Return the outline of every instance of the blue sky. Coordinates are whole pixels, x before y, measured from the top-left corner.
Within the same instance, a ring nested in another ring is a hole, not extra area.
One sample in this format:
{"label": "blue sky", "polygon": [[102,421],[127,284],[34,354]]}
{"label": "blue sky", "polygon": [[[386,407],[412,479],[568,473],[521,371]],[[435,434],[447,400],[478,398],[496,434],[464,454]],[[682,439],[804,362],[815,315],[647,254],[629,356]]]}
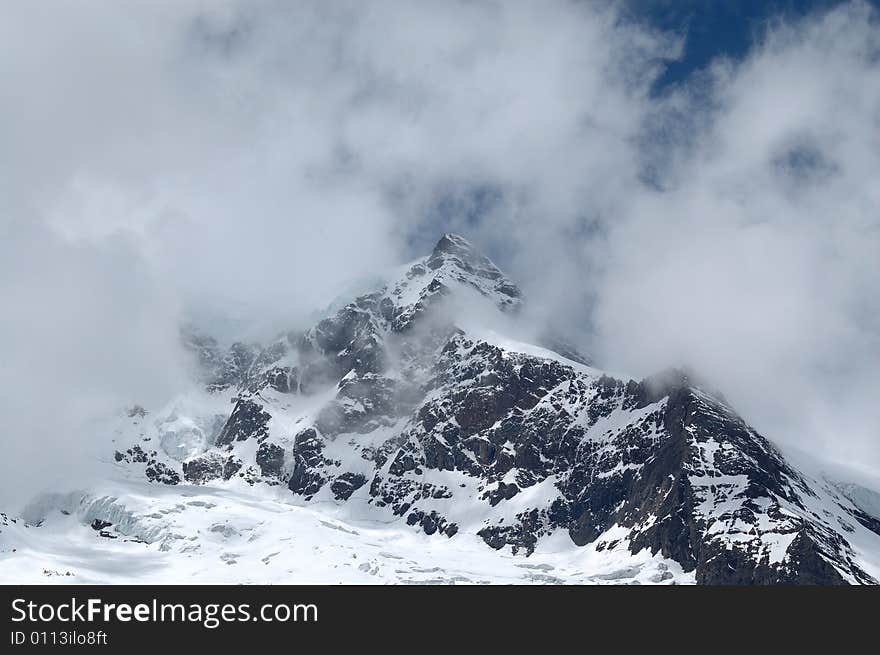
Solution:
{"label": "blue sky", "polygon": [[[704,68],[712,59],[720,56],[740,59],[747,55],[754,43],[760,39],[767,25],[778,19],[797,19],[817,11],[821,12],[842,4],[844,0],[627,0],[628,16],[637,21],[643,21],[660,29],[682,34],[686,37],[683,54],[680,60],[669,62],[664,72],[655,84],[654,91],[660,94],[668,87],[685,79],[694,72]],[[870,4],[880,7],[880,0],[869,0]]]}

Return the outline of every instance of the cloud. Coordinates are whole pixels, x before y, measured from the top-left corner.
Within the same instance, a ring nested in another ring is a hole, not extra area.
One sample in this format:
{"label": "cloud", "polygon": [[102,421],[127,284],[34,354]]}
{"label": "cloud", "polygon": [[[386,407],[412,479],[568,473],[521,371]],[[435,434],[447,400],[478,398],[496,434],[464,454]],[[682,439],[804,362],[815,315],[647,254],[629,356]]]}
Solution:
{"label": "cloud", "polygon": [[96,428],[95,419],[116,413],[136,402],[146,404],[161,403],[187,380],[186,360],[179,347],[175,301],[161,290],[133,244],[120,235],[97,244],[69,244],[40,225],[5,229],[0,244],[0,298],[4,307],[0,330],[0,343],[4,344],[0,364],[0,399],[4,414],[0,468],[0,497],[8,510],[28,500],[33,494],[44,489],[65,490],[93,479],[99,459],[106,460],[112,435]]}
{"label": "cloud", "polygon": [[655,110],[678,119],[689,115],[690,138],[662,144],[666,165],[660,190],[638,194],[623,218],[610,222],[610,234],[602,244],[603,269],[596,314],[600,349],[606,359],[642,372],[677,359],[692,363],[716,381],[742,413],[772,438],[816,453],[873,468],[880,464],[880,418],[875,410],[880,384],[880,189],[872,179],[880,168],[880,51],[876,14],[865,4],[855,2],[793,24],[778,24],[743,62],[717,62],[696,87],[685,87]]}
{"label": "cloud", "polygon": [[[658,99],[650,91],[665,62],[681,53],[681,39],[622,19],[616,3],[382,2],[179,1],[163,3],[77,3],[46,10],[34,3],[4,8],[0,28],[0,72],[7,83],[1,93],[0,220],[3,306],[15,308],[1,335],[16,351],[5,355],[1,392],[18,426],[4,438],[17,446],[8,466],[37,461],[51,473],[76,468],[69,456],[81,443],[101,444],[84,425],[110,405],[174,393],[183,374],[174,335],[180,321],[193,319],[217,328],[218,317],[231,318],[246,336],[260,336],[303,322],[354,279],[424,253],[446,229],[466,233],[523,284],[534,321],[574,336],[611,369],[638,373],[685,361],[704,369],[759,427],[827,445],[836,454],[875,455],[876,426],[867,401],[876,396],[877,310],[877,193],[870,174],[877,169],[877,46],[870,11],[860,3],[777,30],[743,62],[721,62]],[[4,497],[22,478],[4,475]]]}
{"label": "cloud", "polygon": [[[4,439],[14,445],[1,492],[5,498],[86,466],[77,453],[99,448],[103,442],[87,425],[110,406],[173,394],[180,380],[180,353],[172,337],[180,321],[193,320],[216,327],[224,317],[251,337],[301,323],[353,279],[424,252],[442,230],[459,227],[503,254],[532,237],[560,242],[543,222],[578,212],[585,196],[607,206],[634,175],[634,153],[629,144],[638,124],[647,83],[674,41],[620,23],[612,6],[560,1],[538,5],[469,1],[415,5],[405,2],[238,2],[101,3],[88,1],[47,10],[33,3],[4,8],[0,28],[0,70],[5,81],[0,124],[2,159],[3,305],[15,309],[2,334],[16,352],[4,356],[3,398],[16,423]],[[42,472],[37,478],[13,474],[39,462]],[[507,245],[494,237],[512,229],[518,236]],[[522,255],[537,263],[537,251],[527,248]]]}

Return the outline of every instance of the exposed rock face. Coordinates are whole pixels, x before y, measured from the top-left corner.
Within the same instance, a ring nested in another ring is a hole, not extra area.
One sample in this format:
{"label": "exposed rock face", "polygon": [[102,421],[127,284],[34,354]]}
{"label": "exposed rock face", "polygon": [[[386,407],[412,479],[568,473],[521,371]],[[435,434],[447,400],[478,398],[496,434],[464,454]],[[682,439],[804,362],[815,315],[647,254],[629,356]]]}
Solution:
{"label": "exposed rock face", "polygon": [[142,464],[145,477],[152,482],[164,484],[175,485],[180,482],[180,476],[174,468],[168,464],[157,459],[161,455],[154,450],[147,452],[139,444],[134,444],[124,452],[116,451],[113,459],[118,463],[125,463],[137,466]]}
{"label": "exposed rock face", "polygon": [[205,456],[196,458],[192,460],[183,462],[183,472],[185,481],[196,484],[201,484],[212,480],[221,478],[224,460],[218,456],[214,455],[212,456]]}
{"label": "exposed rock face", "polygon": [[283,447],[273,443],[264,442],[259,445],[256,455],[256,462],[265,478],[281,478],[284,472],[285,454]]}
{"label": "exposed rock face", "polygon": [[[864,569],[848,538],[854,534],[873,539],[880,535],[880,521],[857,507],[845,493],[792,468],[773,445],[747,425],[718,393],[681,371],[669,371],[641,382],[615,379],[587,365],[588,359],[560,346],[564,354],[458,329],[443,301],[458,293],[472,294],[501,311],[514,315],[522,302],[518,288],[461,237],[446,234],[428,257],[414,263],[397,281],[357,299],[302,334],[289,334],[259,351],[237,344],[222,354],[208,340],[192,340],[208,372],[206,385],[214,394],[235,391],[233,410],[209,451],[182,463],[181,475],[196,485],[238,476],[251,483],[284,483],[302,502],[317,500],[360,504],[426,532],[452,538],[463,530],[479,535],[489,547],[529,555],[546,536],[562,531],[577,545],[601,551],[625,544],[632,554],[646,550],[676,561],[703,584],[780,583],[877,583]],[[159,461],[135,445],[116,461],[167,467],[155,479],[177,484],[176,463]]]}
{"label": "exposed rock face", "polygon": [[262,407],[259,403],[247,398],[241,398],[236,404],[234,410],[215,441],[216,446],[228,446],[235,441],[243,441],[249,438],[265,438],[267,434],[267,423],[271,417]]}
{"label": "exposed rock face", "polygon": [[332,483],[331,488],[335,498],[338,500],[346,500],[356,491],[364,485],[367,481],[366,477],[362,474],[346,473],[341,475]]}

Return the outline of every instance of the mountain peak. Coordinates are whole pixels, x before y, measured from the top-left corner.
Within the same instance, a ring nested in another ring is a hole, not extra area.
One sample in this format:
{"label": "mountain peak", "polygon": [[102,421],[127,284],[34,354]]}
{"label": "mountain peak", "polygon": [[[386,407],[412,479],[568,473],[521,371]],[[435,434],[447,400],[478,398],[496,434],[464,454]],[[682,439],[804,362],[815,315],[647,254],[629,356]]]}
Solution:
{"label": "mountain peak", "polygon": [[468,254],[472,254],[476,251],[473,246],[467,239],[460,235],[453,233],[445,233],[440,239],[433,250],[432,255],[438,255],[444,253],[459,255]]}
{"label": "mountain peak", "polygon": [[[503,273],[488,257],[483,254],[464,237],[454,233],[445,233],[437,243],[431,254],[425,262],[431,270],[437,270],[448,265],[460,269],[469,275],[492,281],[503,280],[510,289],[515,289],[515,285],[508,281]],[[515,294],[506,294],[519,296],[518,289]]]}
{"label": "mountain peak", "polygon": [[[410,286],[409,280],[419,279],[419,286],[448,288],[450,283],[460,284],[474,289],[484,296],[495,299],[499,307],[510,308],[519,304],[521,293],[517,286],[487,257],[478,250],[463,236],[453,233],[445,233],[437,243],[430,256],[418,263],[408,272],[406,286]],[[425,276],[431,279],[426,285]]]}
{"label": "mountain peak", "polygon": [[456,260],[467,269],[486,269],[501,272],[495,264],[464,237],[454,233],[446,233],[440,238],[428,259],[429,264],[433,262],[436,267],[443,261]]}
{"label": "mountain peak", "polygon": [[[877,583],[880,577],[867,548],[880,552],[880,522],[871,492],[811,478],[801,472],[688,369],[669,369],[638,383],[580,365],[565,345],[521,343],[478,324],[492,306],[509,313],[511,329],[521,302],[518,289],[462,236],[445,233],[431,254],[402,267],[379,288],[356,298],[303,333],[290,334],[261,348],[240,343],[222,350],[213,339],[183,332],[206,372],[202,390],[191,390],[163,408],[132,408],[106,430],[113,435],[113,478],[132,475],[135,493],[93,498],[72,509],[83,530],[111,538],[127,536],[179,554],[202,552],[212,561],[229,560],[228,547],[240,548],[242,529],[254,535],[240,551],[242,579],[297,574],[294,555],[264,556],[283,533],[319,534],[320,544],[332,539],[318,525],[346,535],[351,553],[372,553],[357,531],[342,527],[350,520],[417,530],[434,539],[429,559],[484,558],[481,571],[448,579],[477,581],[519,553],[555,563],[549,581],[678,583]],[[343,575],[413,582],[446,575],[404,550],[387,569],[377,568],[381,554]],[[155,494],[169,509],[143,505],[142,479],[159,485],[186,485],[180,493]],[[5,552],[11,535],[25,547],[33,537],[0,516]],[[223,498],[224,523],[205,540],[197,527],[214,524],[216,498]],[[178,502],[198,492],[198,485],[211,485],[210,502]],[[289,502],[277,494],[285,488],[296,498],[297,512],[277,511]],[[45,575],[43,556],[31,559],[31,576]],[[285,519],[271,530],[272,520],[253,520],[252,513]],[[513,575],[524,575],[526,565],[510,564]],[[573,549],[589,547],[587,559],[572,555]],[[322,512],[332,506],[332,525]],[[472,547],[478,537],[487,549]]]}

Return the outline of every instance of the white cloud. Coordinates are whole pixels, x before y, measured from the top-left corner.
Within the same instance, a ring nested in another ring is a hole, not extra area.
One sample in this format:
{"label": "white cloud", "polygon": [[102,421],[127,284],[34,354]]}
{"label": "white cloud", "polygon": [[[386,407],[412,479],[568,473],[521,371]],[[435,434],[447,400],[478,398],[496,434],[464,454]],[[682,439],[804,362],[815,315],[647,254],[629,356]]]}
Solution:
{"label": "white cloud", "polygon": [[[776,439],[876,469],[880,459],[880,421],[875,408],[880,389],[880,192],[875,179],[880,166],[880,45],[876,17],[866,5],[856,3],[797,24],[778,27],[744,62],[719,64],[712,73],[712,92],[689,107],[697,134],[685,153],[674,153],[665,176],[666,191],[641,193],[622,220],[613,222],[606,248],[597,317],[605,357],[643,371],[676,360],[691,362],[716,381],[749,419]],[[682,106],[681,96],[669,101]]]}
{"label": "white cloud", "polygon": [[606,207],[634,177],[635,159],[629,141],[637,128],[652,58],[673,44],[616,23],[613,11],[590,4],[467,2],[421,4],[402,2],[185,2],[61,4],[48,11],[35,3],[4,7],[0,28],[0,71],[5,81],[0,115],[2,183],[4,306],[15,308],[15,319],[4,324],[4,342],[15,344],[16,356],[6,358],[2,388],[17,417],[6,438],[19,446],[7,463],[14,471],[39,460],[43,479],[4,474],[4,495],[83,465],[70,457],[80,445],[97,446],[99,437],[83,442],[85,420],[109,405],[174,392],[179,353],[170,337],[184,316],[211,317],[227,313],[254,320],[267,330],[297,323],[351,279],[417,253],[458,220],[437,208],[452,189],[469,199],[477,188],[492,189],[504,210],[463,229],[483,239],[512,231],[521,236],[554,235],[543,226],[558,215],[566,222],[587,196]]}
{"label": "white cloud", "polygon": [[[614,5],[599,3],[258,2],[179,0],[154,3],[79,3],[54,6],[51,16],[35,2],[3,7],[0,23],[0,141],[0,224],[4,306],[16,309],[3,328],[4,343],[15,343],[0,386],[30,444],[19,453],[55,452],[56,469],[70,468],[67,425],[76,426],[99,405],[173,391],[179,374],[173,332],[183,315],[239,314],[268,330],[297,323],[352,279],[424,251],[447,228],[468,234],[524,283],[537,319],[577,331],[607,365],[640,373],[685,361],[702,368],[761,428],[810,432],[810,443],[833,443],[834,454],[876,455],[877,422],[869,410],[877,389],[877,188],[878,41],[863,4],[780,31],[745,62],[718,66],[699,89],[691,84],[660,100],[648,93],[663,58],[677,54],[679,41],[618,20]],[[45,372],[55,370],[49,388],[62,405],[48,420],[43,408]],[[663,192],[641,181],[650,163]]]}

